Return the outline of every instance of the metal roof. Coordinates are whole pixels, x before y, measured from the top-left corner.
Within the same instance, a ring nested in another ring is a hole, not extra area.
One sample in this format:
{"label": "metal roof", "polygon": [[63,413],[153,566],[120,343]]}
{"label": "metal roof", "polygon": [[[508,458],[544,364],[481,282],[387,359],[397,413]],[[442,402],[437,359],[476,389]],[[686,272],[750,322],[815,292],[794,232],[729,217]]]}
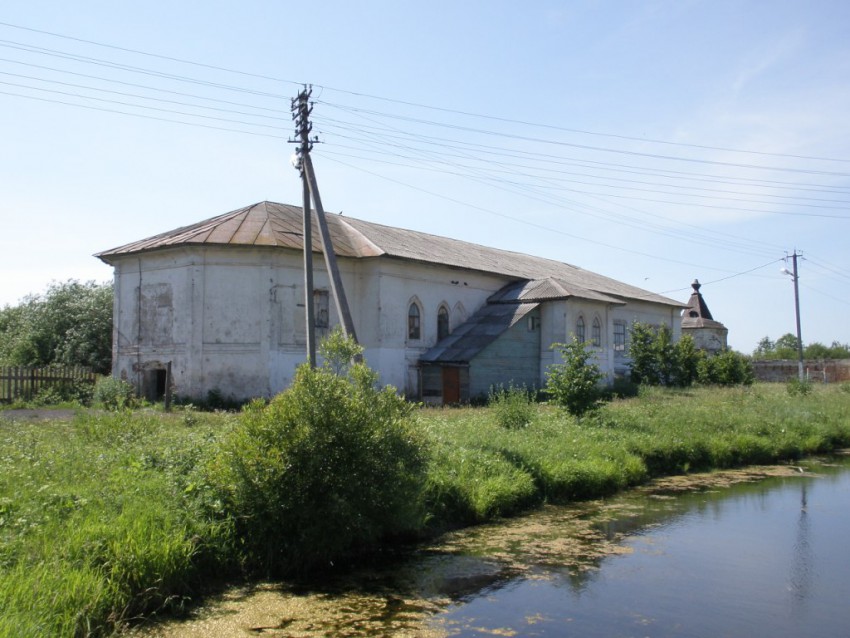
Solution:
{"label": "metal roof", "polygon": [[486,304],[450,334],[418,358],[423,363],[435,364],[456,363],[467,363],[473,360],[477,354],[493,342],[503,333],[540,304],[534,303],[522,303],[518,304]]}
{"label": "metal roof", "polygon": [[506,286],[489,297],[487,301],[494,304],[539,302],[566,299],[574,297],[578,298],[604,302],[616,305],[625,305],[623,300],[568,283],[559,279],[550,277],[545,279],[529,280],[522,280]]}
{"label": "metal roof", "polygon": [[693,291],[687,305],[682,314],[682,320],[681,325],[683,329],[698,328],[717,328],[726,329],[723,324],[713,319],[712,315],[700,291],[701,285],[696,279],[692,284]]}
{"label": "metal roof", "polygon": [[[640,300],[678,307],[683,305],[674,300],[562,262],[410,230],[387,226],[339,215],[330,214],[326,216],[335,252],[338,257],[361,258],[385,256],[493,273],[523,280],[539,280],[540,294],[549,295],[556,294],[559,287],[569,296],[600,300],[615,303],[619,300]],[[302,207],[265,201],[187,226],[95,254],[109,265],[122,256],[187,245],[267,246],[302,250]],[[321,252],[321,244],[314,219],[312,248],[314,252]]]}

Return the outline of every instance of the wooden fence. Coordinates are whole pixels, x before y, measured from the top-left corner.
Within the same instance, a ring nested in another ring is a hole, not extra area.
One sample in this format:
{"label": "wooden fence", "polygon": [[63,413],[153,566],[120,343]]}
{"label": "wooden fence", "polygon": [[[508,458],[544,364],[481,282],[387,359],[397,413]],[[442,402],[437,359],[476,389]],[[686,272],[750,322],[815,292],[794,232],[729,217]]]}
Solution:
{"label": "wooden fence", "polygon": [[52,388],[61,389],[71,384],[84,383],[95,384],[96,374],[87,368],[78,366],[55,366],[41,367],[19,366],[0,367],[0,401],[31,400],[41,389]]}

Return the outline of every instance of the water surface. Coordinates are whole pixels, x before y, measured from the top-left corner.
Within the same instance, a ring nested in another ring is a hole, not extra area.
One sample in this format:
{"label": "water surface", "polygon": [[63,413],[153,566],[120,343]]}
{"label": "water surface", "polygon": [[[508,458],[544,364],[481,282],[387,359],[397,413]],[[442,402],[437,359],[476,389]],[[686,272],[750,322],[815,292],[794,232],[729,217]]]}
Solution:
{"label": "water surface", "polygon": [[387,565],[299,587],[268,584],[231,591],[198,611],[196,619],[144,629],[145,635],[178,638],[186,636],[515,636],[790,637],[850,636],[850,458],[836,461],[667,479],[619,497],[564,507],[550,507],[520,518],[452,533]]}

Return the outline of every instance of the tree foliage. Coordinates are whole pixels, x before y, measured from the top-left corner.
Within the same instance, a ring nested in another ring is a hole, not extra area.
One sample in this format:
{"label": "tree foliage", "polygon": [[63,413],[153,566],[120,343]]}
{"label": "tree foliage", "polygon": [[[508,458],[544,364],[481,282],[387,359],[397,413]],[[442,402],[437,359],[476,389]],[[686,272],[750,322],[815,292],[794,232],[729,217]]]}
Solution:
{"label": "tree foliage", "polygon": [[[796,360],[799,355],[796,336],[790,333],[785,333],[774,342],[768,336],[762,337],[753,353],[753,358],[761,360],[772,360],[789,359]],[[843,344],[834,340],[830,346],[817,342],[804,344],[803,355],[804,359],[843,359],[850,358],[850,344]]]}
{"label": "tree foliage", "polygon": [[555,404],[567,410],[571,415],[579,417],[597,408],[603,401],[599,385],[604,376],[600,371],[599,366],[588,361],[593,353],[587,349],[589,344],[580,342],[574,337],[570,344],[556,343],[551,346],[561,354],[563,363],[550,366],[547,372],[547,382],[546,391]]}
{"label": "tree foliage", "polygon": [[7,365],[43,365],[58,364],[87,366],[103,374],[111,370],[113,291],[112,283],[98,284],[92,281],[83,283],[72,279],[62,283],[53,282],[44,294],[27,296],[18,306],[7,306],[0,310],[0,363]]}
{"label": "tree foliage", "polygon": [[729,349],[713,355],[697,349],[691,335],[684,335],[674,343],[671,330],[665,325],[657,329],[650,325],[636,322],[630,329],[631,380],[636,384],[687,387],[697,382],[706,385],[728,385],[751,384],[755,378],[748,358]]}

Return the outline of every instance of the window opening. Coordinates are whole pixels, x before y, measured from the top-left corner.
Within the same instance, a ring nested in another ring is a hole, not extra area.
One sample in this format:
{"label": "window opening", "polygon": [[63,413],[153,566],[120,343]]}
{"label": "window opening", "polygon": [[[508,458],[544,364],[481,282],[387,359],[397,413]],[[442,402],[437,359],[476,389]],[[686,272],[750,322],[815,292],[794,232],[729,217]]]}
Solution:
{"label": "window opening", "polygon": [[437,318],[437,337],[439,341],[448,336],[450,332],[449,329],[449,312],[445,306],[441,306],[438,311]]}
{"label": "window opening", "polygon": [[416,303],[411,303],[409,307],[408,316],[408,339],[417,340],[421,338],[421,319],[419,307]]}
{"label": "window opening", "polygon": [[626,340],[626,326],[625,322],[619,321],[614,321],[614,352],[625,352]]}
{"label": "window opening", "polygon": [[583,317],[579,315],[576,325],[575,335],[578,342],[584,343],[586,339],[585,328],[585,323]]}
{"label": "window opening", "polygon": [[601,347],[601,324],[598,317],[594,317],[592,328],[592,332],[591,339],[593,346],[597,347]]}

